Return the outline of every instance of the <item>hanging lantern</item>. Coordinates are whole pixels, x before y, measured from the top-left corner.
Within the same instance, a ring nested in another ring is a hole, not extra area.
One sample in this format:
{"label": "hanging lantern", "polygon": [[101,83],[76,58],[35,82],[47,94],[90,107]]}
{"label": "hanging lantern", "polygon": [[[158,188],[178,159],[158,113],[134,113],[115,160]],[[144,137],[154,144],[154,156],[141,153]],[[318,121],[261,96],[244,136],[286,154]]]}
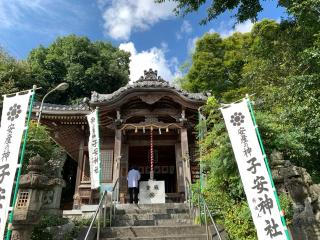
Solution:
{"label": "hanging lantern", "polygon": [[145,126],[143,126],[143,133],[145,133]]}
{"label": "hanging lantern", "polygon": [[159,133],[161,136],[161,128],[159,128]]}
{"label": "hanging lantern", "polygon": [[138,131],[138,128],[136,126],[135,128],[135,133],[139,132]]}
{"label": "hanging lantern", "polygon": [[169,128],[167,126],[166,128],[166,132],[169,132]]}

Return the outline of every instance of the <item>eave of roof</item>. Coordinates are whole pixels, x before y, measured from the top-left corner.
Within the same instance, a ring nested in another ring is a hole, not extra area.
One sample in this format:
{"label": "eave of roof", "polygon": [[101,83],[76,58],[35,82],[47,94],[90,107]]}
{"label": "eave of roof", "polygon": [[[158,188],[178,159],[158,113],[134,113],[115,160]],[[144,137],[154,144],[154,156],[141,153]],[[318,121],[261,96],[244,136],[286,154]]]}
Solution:
{"label": "eave of roof", "polygon": [[153,71],[150,69],[149,71],[145,71],[143,76],[137,81],[131,84],[130,83],[125,86],[120,88],[116,91],[110,94],[100,94],[96,92],[92,93],[90,104],[93,105],[98,105],[102,103],[106,103],[111,104],[116,102],[124,97],[129,94],[135,92],[166,92],[177,95],[183,100],[191,103],[202,104],[206,101],[209,94],[199,93],[190,93],[183,90],[177,87],[162,79],[161,77],[157,76],[157,71]]}
{"label": "eave of roof", "polygon": [[[43,106],[42,110],[42,114],[54,114],[61,115],[59,114],[68,115],[85,115],[89,113],[90,113],[90,111],[89,106],[85,105],[86,104],[80,105],[65,105],[53,104],[45,103]],[[41,103],[37,102],[34,104],[33,111],[35,113],[39,112]]]}

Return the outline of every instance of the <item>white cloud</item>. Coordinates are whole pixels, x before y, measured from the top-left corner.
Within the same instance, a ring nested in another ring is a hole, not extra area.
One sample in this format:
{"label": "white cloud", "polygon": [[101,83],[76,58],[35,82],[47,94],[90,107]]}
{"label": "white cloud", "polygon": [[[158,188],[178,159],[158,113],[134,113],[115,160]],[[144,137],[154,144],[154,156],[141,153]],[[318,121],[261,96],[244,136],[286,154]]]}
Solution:
{"label": "white cloud", "polygon": [[225,22],[221,22],[220,25],[217,30],[216,30],[212,28],[207,32],[212,33],[216,32],[219,33],[222,38],[225,38],[231,36],[233,33],[238,32],[243,33],[250,32],[254,24],[249,20],[246,21],[235,25],[235,27],[229,30],[226,30],[230,28],[230,23],[226,24]]}
{"label": "white cloud", "polygon": [[160,4],[155,3],[153,0],[134,0],[136,1],[128,0],[98,0],[98,3],[103,12],[104,26],[107,35],[115,39],[119,39],[128,40],[130,36],[133,31],[141,31],[149,29],[153,25],[161,20],[169,19],[169,18],[174,16],[172,11],[175,5],[175,4],[171,2],[167,2]]}
{"label": "white cloud", "polygon": [[199,37],[196,37],[188,39],[187,46],[188,53],[192,54],[195,50],[197,39],[198,41]]}
{"label": "white cloud", "polygon": [[193,29],[190,23],[186,20],[184,20],[179,30],[176,34],[177,39],[179,40],[183,38],[183,34],[190,34],[193,30]]}
{"label": "white cloud", "polygon": [[30,3],[26,1],[17,0],[9,1],[4,0],[0,0],[0,24],[2,28],[11,27],[19,22],[19,20],[25,15],[24,11],[32,11],[34,12],[39,11],[41,12],[45,10],[43,7],[43,3],[42,3],[38,1],[30,1]]}
{"label": "white cloud", "polygon": [[79,6],[75,6],[68,2],[64,0],[58,0],[54,1],[46,0],[34,0],[30,1],[22,0],[0,0],[0,28],[5,29],[11,28],[27,30],[35,32],[44,32],[48,34],[54,30],[58,30],[52,28],[52,23],[59,23],[63,20],[66,25],[77,21],[79,24],[79,19],[85,17],[85,14],[81,11]]}
{"label": "white cloud", "polygon": [[249,20],[248,20],[244,22],[236,25],[235,28],[234,32],[239,32],[243,33],[250,32],[254,24],[254,23]]}
{"label": "white cloud", "polygon": [[158,75],[167,81],[171,81],[175,78],[181,76],[181,74],[178,69],[179,62],[178,62],[177,58],[172,58],[169,60],[166,59],[165,53],[166,49],[158,48],[154,47],[148,50],[138,52],[135,47],[133,42],[129,42],[120,44],[119,49],[130,52],[131,53],[130,62],[130,82],[138,80],[143,74],[144,70],[151,68],[158,71]]}

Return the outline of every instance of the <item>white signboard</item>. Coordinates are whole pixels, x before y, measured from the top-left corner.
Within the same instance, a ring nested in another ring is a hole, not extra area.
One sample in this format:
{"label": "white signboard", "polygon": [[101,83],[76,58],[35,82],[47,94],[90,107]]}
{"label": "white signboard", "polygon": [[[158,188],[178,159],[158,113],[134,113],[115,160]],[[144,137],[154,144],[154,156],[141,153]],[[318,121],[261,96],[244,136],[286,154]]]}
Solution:
{"label": "white signboard", "polygon": [[26,94],[22,95],[17,95],[13,97],[4,97],[0,133],[0,239],[3,239],[7,219],[10,205],[10,201],[16,170],[18,166],[18,160],[22,136],[25,128],[25,123],[27,111],[28,109],[30,96],[32,95],[32,91],[30,91]]}
{"label": "white signboard", "polygon": [[139,186],[139,204],[150,204],[161,203],[165,203],[165,183],[166,182],[162,181],[148,180],[150,181],[140,181]]}
{"label": "white signboard", "polygon": [[228,107],[221,109],[226,125],[243,184],[255,226],[257,230],[257,235],[260,240],[278,240],[287,239],[286,236],[285,230],[282,223],[280,214],[274,194],[274,190],[272,186],[260,147],[253,122],[249,111],[246,98],[243,101],[229,105]]}
{"label": "white signboard", "polygon": [[99,146],[99,131],[97,114],[97,110],[95,110],[95,111],[88,115],[87,114],[87,118],[89,125],[90,133],[88,147],[89,155],[90,173],[91,185],[91,189],[97,189],[100,185],[100,158],[99,153],[100,155]]}

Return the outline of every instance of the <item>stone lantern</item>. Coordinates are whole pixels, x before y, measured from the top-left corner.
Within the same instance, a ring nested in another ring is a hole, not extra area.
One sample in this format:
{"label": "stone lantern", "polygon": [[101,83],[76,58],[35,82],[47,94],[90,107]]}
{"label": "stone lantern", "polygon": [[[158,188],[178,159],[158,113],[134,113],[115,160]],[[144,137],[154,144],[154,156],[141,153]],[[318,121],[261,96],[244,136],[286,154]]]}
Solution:
{"label": "stone lantern", "polygon": [[51,178],[45,175],[43,171],[45,166],[43,158],[37,155],[29,160],[28,173],[21,176],[18,194],[14,212],[12,239],[16,240],[21,239],[26,240],[30,239],[34,224],[37,224],[42,214],[47,213],[59,215],[61,214],[60,205],[61,191],[65,184],[64,180],[60,178]]}

